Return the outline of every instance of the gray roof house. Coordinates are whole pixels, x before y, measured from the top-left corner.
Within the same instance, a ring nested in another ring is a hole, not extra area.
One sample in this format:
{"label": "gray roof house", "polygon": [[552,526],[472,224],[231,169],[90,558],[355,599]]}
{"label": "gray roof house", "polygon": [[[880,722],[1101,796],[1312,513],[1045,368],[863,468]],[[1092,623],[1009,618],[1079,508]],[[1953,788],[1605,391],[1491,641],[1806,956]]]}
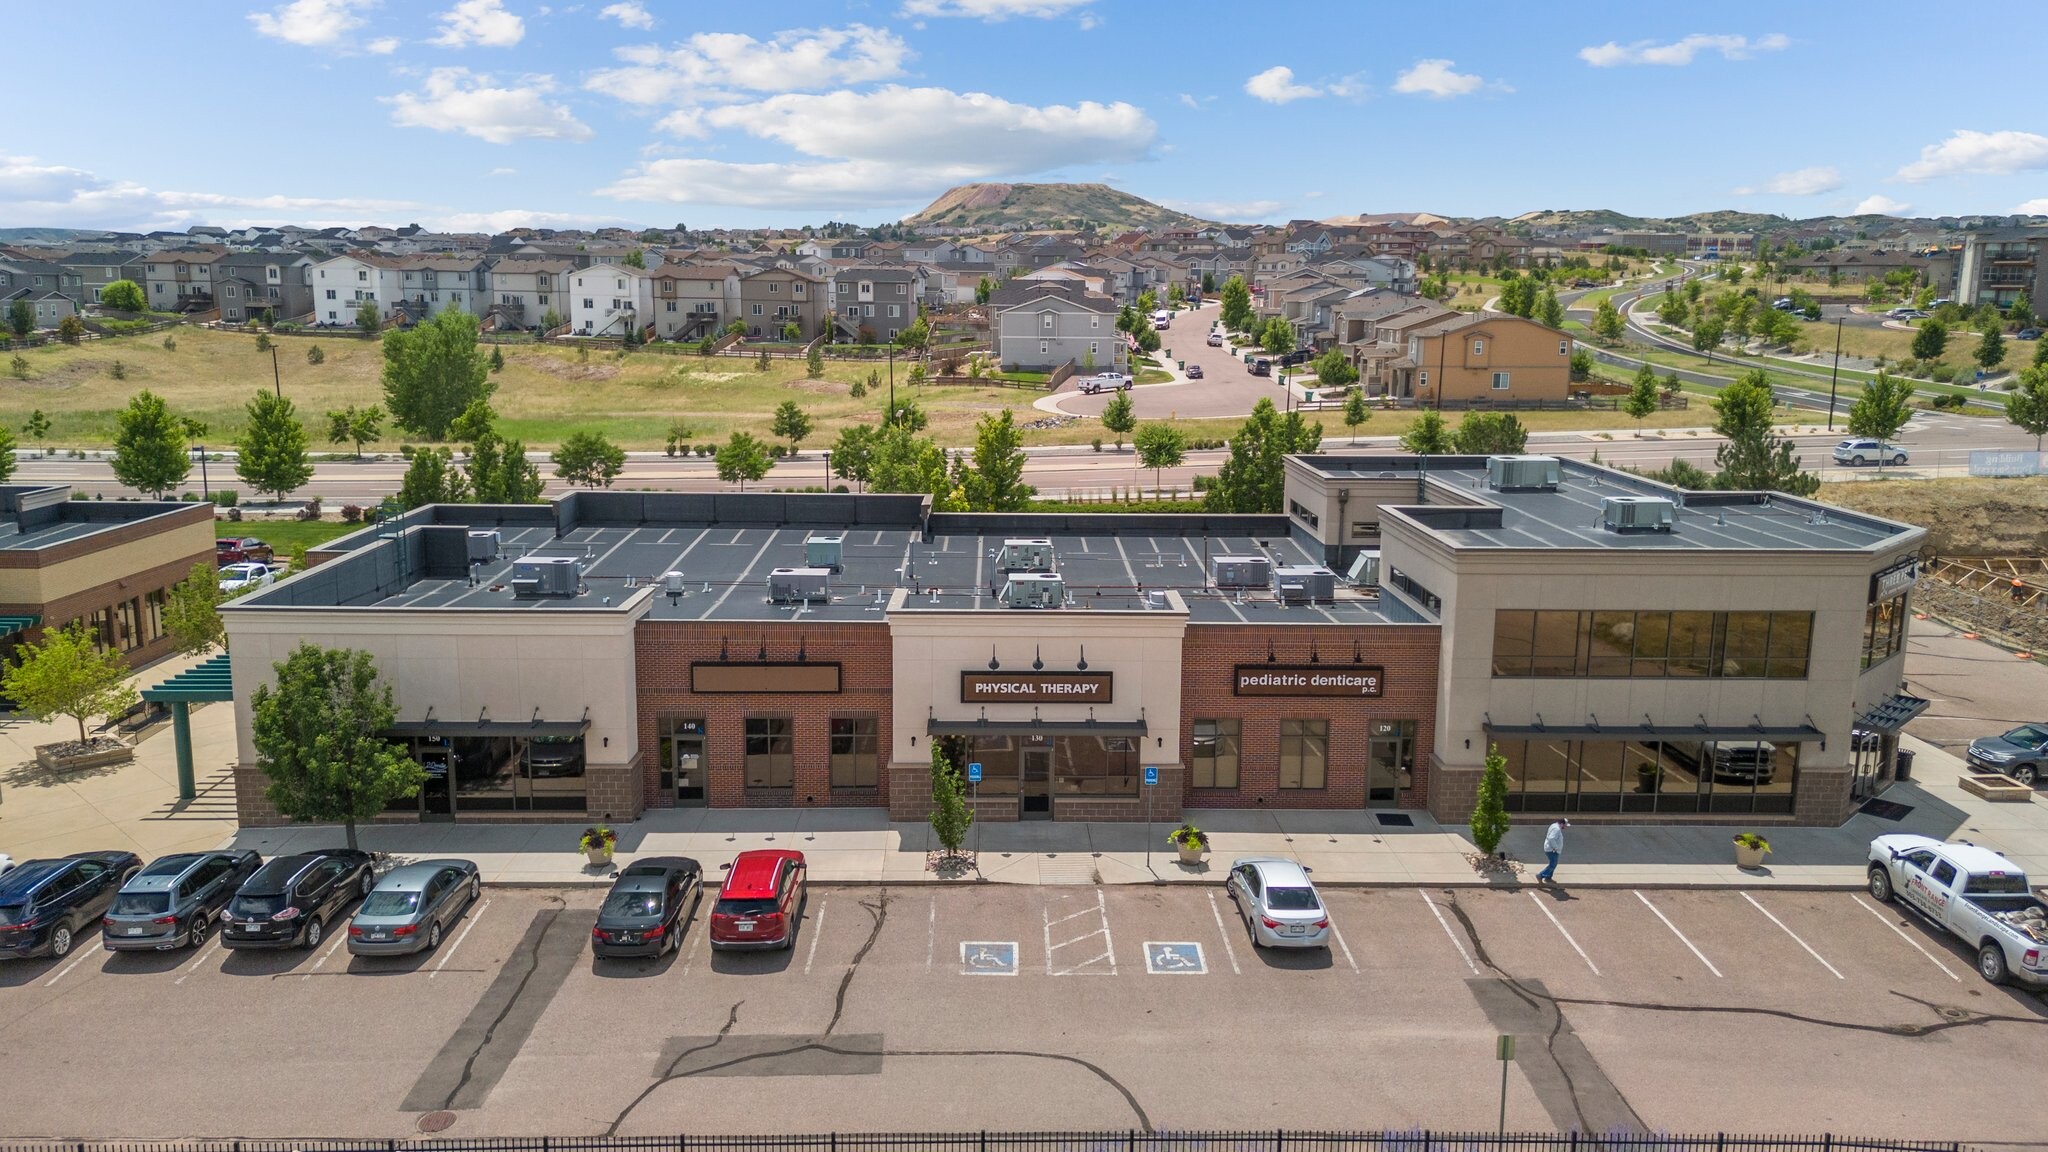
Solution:
{"label": "gray roof house", "polygon": [[1048,370],[1067,364],[1122,370],[1126,362],[1124,336],[1115,326],[1117,307],[1108,296],[1088,291],[1084,283],[1055,279],[1051,281],[1017,281],[994,292],[990,305],[996,353],[1001,363],[1031,370]]}

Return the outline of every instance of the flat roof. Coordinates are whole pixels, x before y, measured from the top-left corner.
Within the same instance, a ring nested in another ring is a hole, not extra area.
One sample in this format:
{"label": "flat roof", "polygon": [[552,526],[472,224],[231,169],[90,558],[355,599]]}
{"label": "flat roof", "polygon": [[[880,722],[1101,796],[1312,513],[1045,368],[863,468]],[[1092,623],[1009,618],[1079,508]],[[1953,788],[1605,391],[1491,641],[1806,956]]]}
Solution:
{"label": "flat roof", "polygon": [[0,551],[37,551],[78,540],[135,523],[202,506],[187,502],[120,500],[73,500],[70,485],[0,485]]}
{"label": "flat roof", "polygon": [[[1626,472],[1559,456],[1562,483],[1554,490],[1497,490],[1488,486],[1488,456],[1297,456],[1293,459],[1324,478],[1338,481],[1421,477],[1422,500],[1387,505],[1387,509],[1457,549],[1594,549],[1599,550],[1876,552],[1911,541],[1924,530],[1809,499],[1768,492],[1684,491]],[[1614,496],[1671,498],[1679,504],[1671,532],[1616,532],[1602,526],[1602,501]],[[1475,504],[1500,510],[1497,524],[1490,515],[1462,514]]]}

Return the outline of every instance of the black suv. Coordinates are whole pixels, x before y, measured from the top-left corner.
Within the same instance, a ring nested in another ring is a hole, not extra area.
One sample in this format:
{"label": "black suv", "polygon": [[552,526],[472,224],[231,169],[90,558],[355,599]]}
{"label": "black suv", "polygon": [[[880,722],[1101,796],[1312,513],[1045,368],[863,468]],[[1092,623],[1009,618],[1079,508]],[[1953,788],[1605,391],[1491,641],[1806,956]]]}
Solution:
{"label": "black suv", "polygon": [[245,881],[228,904],[222,919],[222,944],[228,948],[318,948],[328,924],[340,918],[350,903],[372,891],[375,879],[370,853],[349,849],[330,849],[273,858]]}
{"label": "black suv", "polygon": [[203,943],[214,919],[244,881],[257,870],[263,860],[253,849],[209,852],[172,854],[155,860],[123,885],[102,920],[102,943],[107,950],[165,950],[183,946],[197,947]]}
{"label": "black suv", "polygon": [[125,851],[86,852],[63,858],[28,860],[0,876],[0,957],[65,956],[71,949],[77,934],[102,913],[124,882],[141,867],[140,857]]}

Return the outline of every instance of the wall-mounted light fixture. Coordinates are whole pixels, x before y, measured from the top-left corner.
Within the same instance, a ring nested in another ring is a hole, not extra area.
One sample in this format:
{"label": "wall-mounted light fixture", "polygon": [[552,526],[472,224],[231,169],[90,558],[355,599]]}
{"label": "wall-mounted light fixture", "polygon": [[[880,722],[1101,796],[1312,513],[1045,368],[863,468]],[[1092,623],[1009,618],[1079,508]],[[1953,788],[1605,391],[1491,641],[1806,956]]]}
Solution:
{"label": "wall-mounted light fixture", "polygon": [[1085,656],[1085,644],[1080,646],[1080,655],[1075,668],[1080,671],[1085,671],[1088,666]]}
{"label": "wall-mounted light fixture", "polygon": [[997,657],[995,645],[991,645],[991,656],[987,666],[992,672],[1000,668],[1000,663]]}
{"label": "wall-mounted light fixture", "polygon": [[1034,659],[1031,666],[1034,671],[1041,671],[1044,666],[1039,646],[1034,644]]}

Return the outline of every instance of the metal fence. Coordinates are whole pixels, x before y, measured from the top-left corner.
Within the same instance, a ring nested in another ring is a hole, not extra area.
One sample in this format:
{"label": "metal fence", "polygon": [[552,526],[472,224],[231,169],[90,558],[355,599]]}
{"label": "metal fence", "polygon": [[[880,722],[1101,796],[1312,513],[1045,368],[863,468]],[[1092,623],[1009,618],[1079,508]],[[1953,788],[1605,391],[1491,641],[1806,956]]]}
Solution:
{"label": "metal fence", "polygon": [[0,1152],[501,1152],[922,1152],[1965,1152],[1968,1146],[1956,1141],[1916,1141],[1820,1136],[1537,1133],[1467,1133],[1426,1131],[1326,1132],[1271,1130],[1261,1132],[1129,1131],[1082,1132],[818,1133],[790,1135],[712,1136],[438,1138],[375,1140],[228,1140],[165,1142],[0,1142]]}

